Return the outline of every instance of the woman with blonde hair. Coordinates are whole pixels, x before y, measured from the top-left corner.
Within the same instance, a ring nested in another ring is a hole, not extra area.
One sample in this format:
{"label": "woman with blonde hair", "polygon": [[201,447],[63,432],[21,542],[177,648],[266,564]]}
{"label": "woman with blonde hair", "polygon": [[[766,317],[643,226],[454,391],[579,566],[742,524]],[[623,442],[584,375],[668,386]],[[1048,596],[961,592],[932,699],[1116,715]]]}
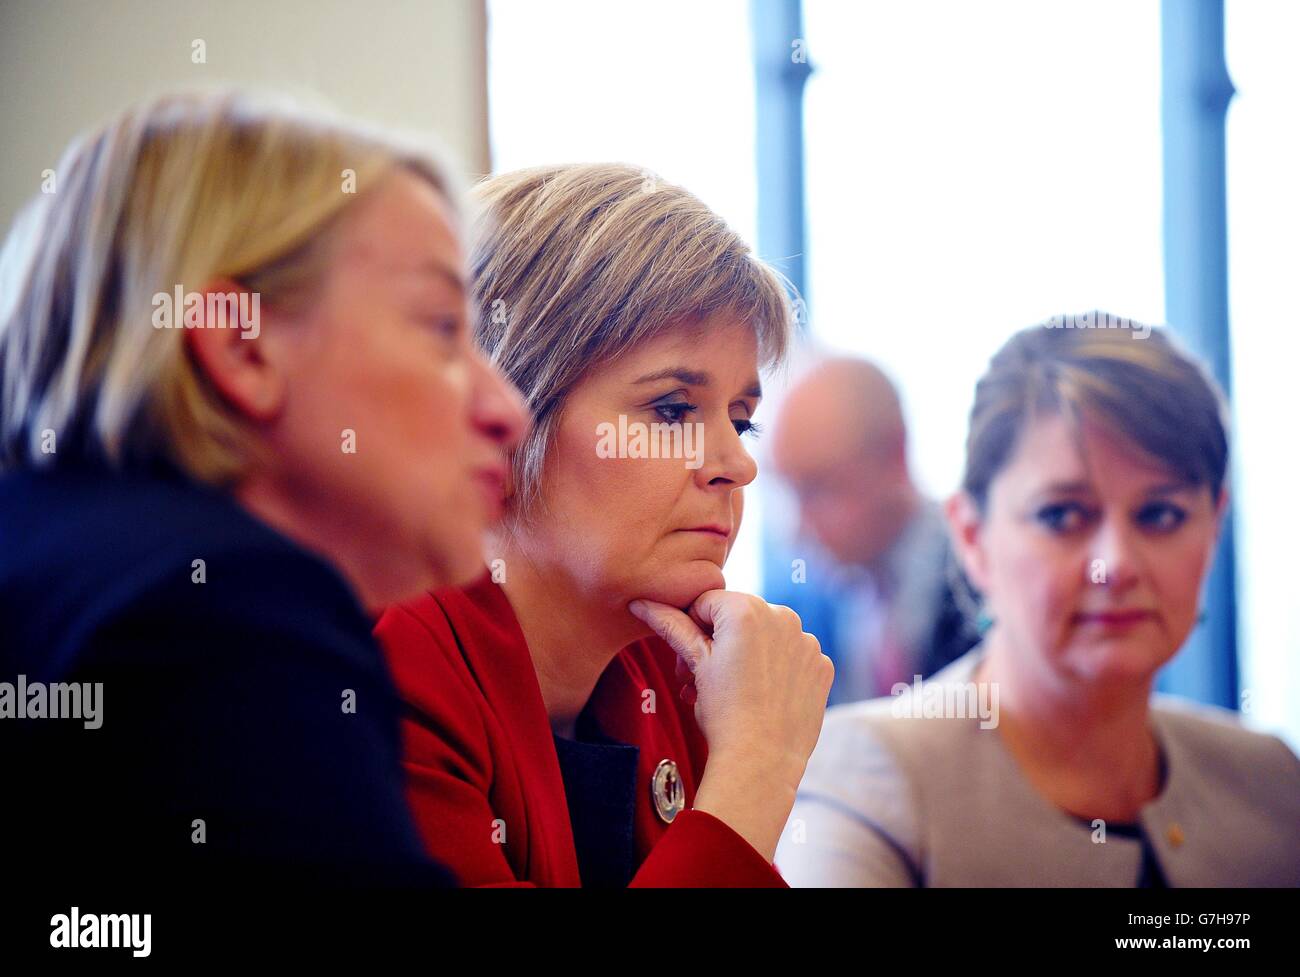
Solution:
{"label": "woman with blonde hair", "polygon": [[998,352],[975,390],[962,488],[947,506],[950,526],[966,575],[983,600],[983,643],[929,680],[895,688],[895,697],[831,709],[777,857],[793,884],[818,886],[1294,886],[1300,883],[1300,762],[1279,738],[1243,729],[1230,712],[1151,693],[1156,674],[1181,648],[1197,621],[1199,596],[1227,504],[1228,436],[1221,396],[1203,370],[1161,330],[1097,313],[1023,330]]}
{"label": "woman with blonde hair", "polygon": [[[0,612],[5,632],[0,705],[21,721],[2,724],[25,802],[5,805],[6,836],[85,868],[110,851],[135,870],[164,867],[184,877],[243,869],[383,880],[428,875],[401,793],[394,689],[370,634],[371,614],[386,603],[472,576],[504,468],[504,451],[525,427],[519,399],[470,344],[455,194],[443,167],[423,149],[356,125],[232,91],[164,97],[129,109],[100,130],[73,143],[57,167],[55,191],[31,203],[5,242],[0,290]],[[54,714],[74,689],[85,722]]]}
{"label": "woman with blonde hair", "polygon": [[512,456],[503,524],[491,537],[489,569],[473,586],[444,589],[388,611],[377,627],[407,706],[404,748],[410,799],[428,851],[468,884],[559,886],[781,886],[771,856],[820,725],[834,669],[793,612],[726,589],[722,569],[740,523],[743,490],[757,472],[744,443],[761,396],[759,368],[780,362],[788,341],[791,313],[782,283],[716,215],[690,194],[627,165],[543,167],[494,177],[477,188],[485,214],[472,248],[477,342],[526,397],[535,425]]}

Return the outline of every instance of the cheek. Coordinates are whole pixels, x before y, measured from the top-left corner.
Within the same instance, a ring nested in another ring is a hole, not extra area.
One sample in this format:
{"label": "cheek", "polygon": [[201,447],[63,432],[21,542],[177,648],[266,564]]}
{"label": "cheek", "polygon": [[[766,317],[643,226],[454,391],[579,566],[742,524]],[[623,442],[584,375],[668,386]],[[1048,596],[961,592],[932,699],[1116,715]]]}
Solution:
{"label": "cheek", "polygon": [[446,464],[455,460],[470,461],[466,445],[470,438],[471,428],[467,371],[462,364],[456,363],[432,369],[421,370],[401,378],[391,404],[385,410],[392,418],[394,429],[402,432],[404,444],[433,448],[440,455],[444,470],[450,472],[460,471],[463,466]]}
{"label": "cheek", "polygon": [[367,418],[368,438],[386,462],[415,469],[436,469],[445,477],[458,477],[464,466],[451,463],[466,461],[465,447],[469,433],[469,374],[462,360],[449,358],[431,343],[393,342],[386,346],[373,342],[366,353],[356,350],[349,357],[350,399]]}
{"label": "cheek", "polygon": [[343,428],[355,430],[355,455],[344,455],[352,491],[388,509],[403,530],[417,536],[431,532],[440,539],[462,541],[481,530],[484,516],[481,498],[467,486],[467,466],[471,463],[468,391],[469,373],[460,361],[450,360],[429,344],[375,341],[363,347],[341,349],[330,372],[337,379],[323,390],[322,417],[330,418],[331,436],[336,453]]}
{"label": "cheek", "polygon": [[858,535],[865,535],[868,527],[865,518],[859,518],[860,514],[855,503],[846,499],[838,499],[827,507],[826,513],[825,524],[828,528],[834,528],[837,532],[852,533],[856,531]]}
{"label": "cheek", "polygon": [[1152,584],[1164,614],[1174,630],[1189,629],[1199,610],[1201,584],[1212,552],[1213,538],[1209,532],[1201,531],[1187,534],[1157,547],[1149,562]]}
{"label": "cheek", "polygon": [[592,441],[571,445],[566,453],[563,495],[564,508],[573,526],[587,528],[595,538],[592,542],[626,564],[644,558],[666,530],[674,503],[684,478],[680,461],[607,458],[598,458]]}
{"label": "cheek", "polygon": [[652,481],[647,479],[644,462],[633,459],[605,458],[597,454],[595,424],[585,425],[568,420],[562,427],[545,461],[546,478],[543,490],[547,510],[554,519],[553,546],[578,550],[569,562],[592,564],[592,571],[607,575],[620,561],[626,562],[644,545],[644,526],[652,522],[658,496]]}
{"label": "cheek", "polygon": [[[681,554],[674,555],[671,541],[666,537],[686,515],[676,513],[677,504],[692,476],[680,459],[601,458],[597,453],[594,421],[587,435],[583,427],[568,420],[558,436],[546,463],[546,482],[543,491],[553,521],[546,545],[587,588],[665,599],[670,595],[654,589],[681,577]],[[716,584],[712,577],[688,597]]]}
{"label": "cheek", "polygon": [[822,544],[833,551],[852,553],[856,548],[856,543],[870,534],[864,520],[854,518],[849,504],[840,499],[823,497],[805,508],[805,515]]}
{"label": "cheek", "polygon": [[1073,611],[1082,583],[1081,557],[1072,549],[1019,527],[1013,527],[1001,535],[989,554],[992,596],[996,605],[995,616],[1009,616],[1035,632],[1047,632],[1060,629],[1063,619]]}

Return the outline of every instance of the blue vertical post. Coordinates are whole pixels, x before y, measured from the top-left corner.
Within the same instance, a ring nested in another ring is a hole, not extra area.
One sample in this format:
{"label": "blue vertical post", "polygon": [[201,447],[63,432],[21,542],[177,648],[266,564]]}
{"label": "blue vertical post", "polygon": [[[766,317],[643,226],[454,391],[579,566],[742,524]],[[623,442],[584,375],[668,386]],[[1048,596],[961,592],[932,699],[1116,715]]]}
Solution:
{"label": "blue vertical post", "polygon": [[751,0],[751,16],[756,86],[756,119],[758,250],[761,256],[780,269],[791,281],[801,296],[806,296],[805,249],[803,93],[810,70],[803,36],[801,0]]}
{"label": "blue vertical post", "polygon": [[[807,323],[807,281],[805,272],[804,145],[803,104],[805,83],[811,71],[803,32],[801,0],[751,0],[750,13],[756,93],[756,147],[758,236],[757,253],[785,274],[805,305],[799,322]],[[787,600],[790,558],[769,518],[762,526],[760,540],[763,595]]]}
{"label": "blue vertical post", "polygon": [[[1225,391],[1230,393],[1231,363],[1229,338],[1225,158],[1225,125],[1227,108],[1234,92],[1224,57],[1224,17],[1222,0],[1162,0],[1162,50],[1163,218],[1167,319],[1171,327],[1207,364]],[[1176,660],[1162,672],[1157,686],[1163,690],[1235,709],[1238,705],[1234,532],[1230,513],[1225,521],[1216,559],[1206,582],[1202,621]]]}

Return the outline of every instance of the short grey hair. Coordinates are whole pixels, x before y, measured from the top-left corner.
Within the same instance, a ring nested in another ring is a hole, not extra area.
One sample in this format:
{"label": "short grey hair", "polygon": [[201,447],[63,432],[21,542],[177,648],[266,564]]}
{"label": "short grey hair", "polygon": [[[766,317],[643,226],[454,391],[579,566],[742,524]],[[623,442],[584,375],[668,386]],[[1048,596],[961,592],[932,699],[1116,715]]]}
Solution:
{"label": "short grey hair", "polygon": [[482,208],[472,239],[470,260],[476,318],[476,341],[495,365],[522,391],[535,423],[512,456],[513,497],[511,505],[517,519],[528,514],[539,499],[544,464],[566,397],[585,375],[659,334],[721,314],[732,315],[754,328],[764,368],[783,363],[795,327],[788,283],[697,197],[641,168],[623,164],[581,164],[531,168],[493,177],[476,186],[473,195]]}

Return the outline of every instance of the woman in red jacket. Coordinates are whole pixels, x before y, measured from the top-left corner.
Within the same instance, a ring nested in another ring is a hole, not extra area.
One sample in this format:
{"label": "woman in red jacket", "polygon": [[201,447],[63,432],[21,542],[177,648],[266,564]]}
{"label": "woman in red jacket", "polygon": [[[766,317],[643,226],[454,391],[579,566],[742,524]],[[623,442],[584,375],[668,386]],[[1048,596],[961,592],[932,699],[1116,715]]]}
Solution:
{"label": "woman in red jacket", "polygon": [[781,361],[789,339],[790,311],[782,284],[721,220],[692,195],[629,166],[566,166],[528,170],[487,180],[477,191],[485,212],[472,255],[479,345],[525,395],[534,419],[500,488],[503,520],[490,542],[487,573],[472,586],[441,590],[387,611],[376,628],[405,701],[404,748],[410,799],[427,849],[468,885],[608,886],[781,886],[771,859],[821,723],[834,668],[792,611],[725,589],[722,568],[740,522],[743,489],[757,471],[742,441],[761,396],[759,369]]}

